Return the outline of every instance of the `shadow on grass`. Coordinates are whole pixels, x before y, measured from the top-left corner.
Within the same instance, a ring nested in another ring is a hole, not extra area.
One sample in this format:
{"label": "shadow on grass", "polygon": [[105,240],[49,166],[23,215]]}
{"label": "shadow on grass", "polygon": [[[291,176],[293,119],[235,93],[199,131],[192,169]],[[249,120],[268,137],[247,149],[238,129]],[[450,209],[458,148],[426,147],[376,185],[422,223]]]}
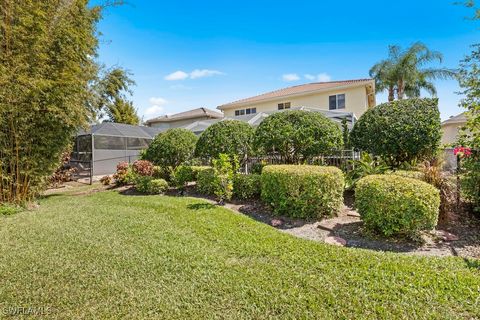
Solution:
{"label": "shadow on grass", "polygon": [[200,210],[213,209],[217,207],[216,205],[208,203],[193,203],[195,204],[191,204],[187,205],[187,208],[191,210]]}

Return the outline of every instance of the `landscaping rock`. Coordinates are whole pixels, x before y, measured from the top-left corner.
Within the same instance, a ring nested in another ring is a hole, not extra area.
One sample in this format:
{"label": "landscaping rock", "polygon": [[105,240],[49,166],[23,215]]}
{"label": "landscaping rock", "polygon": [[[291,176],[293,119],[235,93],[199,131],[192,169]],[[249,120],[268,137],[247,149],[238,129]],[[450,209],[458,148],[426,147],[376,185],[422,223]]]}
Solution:
{"label": "landscaping rock", "polygon": [[336,236],[330,236],[325,238],[325,243],[340,246],[346,246],[347,243],[346,240],[340,237]]}
{"label": "landscaping rock", "polygon": [[282,220],[278,219],[272,219],[271,222],[271,226],[275,227],[279,227],[283,225],[284,222]]}
{"label": "landscaping rock", "polygon": [[459,237],[451,233],[444,230],[438,230],[436,235],[444,241],[450,242],[451,241],[455,241],[459,240]]}

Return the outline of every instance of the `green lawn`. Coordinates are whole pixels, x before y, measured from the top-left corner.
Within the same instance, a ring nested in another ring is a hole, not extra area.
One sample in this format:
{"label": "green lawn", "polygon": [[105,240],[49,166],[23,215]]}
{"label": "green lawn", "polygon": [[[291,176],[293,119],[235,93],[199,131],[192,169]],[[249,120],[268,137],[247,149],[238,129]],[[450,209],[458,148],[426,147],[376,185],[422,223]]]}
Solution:
{"label": "green lawn", "polygon": [[322,319],[399,318],[480,318],[480,274],[477,263],[454,258],[425,258],[336,247],[298,239],[228,210],[212,206],[199,199],[152,196],[125,196],[112,191],[86,195],[55,195],[43,200],[38,210],[0,218],[0,312],[19,306],[52,308],[49,317],[70,319],[79,318],[177,318],[181,319],[200,318],[318,318]]}

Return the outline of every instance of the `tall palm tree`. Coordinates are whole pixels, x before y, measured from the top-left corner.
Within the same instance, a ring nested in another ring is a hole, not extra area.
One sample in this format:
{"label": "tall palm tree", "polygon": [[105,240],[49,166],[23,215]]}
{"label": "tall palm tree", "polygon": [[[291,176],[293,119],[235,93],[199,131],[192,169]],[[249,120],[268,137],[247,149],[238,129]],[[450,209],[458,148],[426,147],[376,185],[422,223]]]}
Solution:
{"label": "tall palm tree", "polygon": [[399,46],[389,46],[389,54],[387,59],[381,61],[373,66],[370,71],[370,76],[375,79],[378,93],[387,90],[389,93],[389,101],[394,101],[396,92],[397,99],[402,99],[406,97],[419,97],[422,90],[426,90],[430,94],[436,96],[436,90],[432,80],[456,78],[456,71],[445,68],[425,68],[426,65],[433,62],[441,63],[443,60],[443,55],[437,51],[431,51],[424,43],[417,42],[403,52]]}

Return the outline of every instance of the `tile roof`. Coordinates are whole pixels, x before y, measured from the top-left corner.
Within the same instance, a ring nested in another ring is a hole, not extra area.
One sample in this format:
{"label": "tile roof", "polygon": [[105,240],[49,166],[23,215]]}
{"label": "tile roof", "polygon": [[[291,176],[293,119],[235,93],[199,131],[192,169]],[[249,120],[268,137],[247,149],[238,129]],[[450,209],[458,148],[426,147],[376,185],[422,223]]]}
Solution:
{"label": "tile roof", "polygon": [[222,109],[231,107],[236,106],[242,104],[255,102],[272,99],[285,96],[307,93],[326,90],[331,89],[347,86],[366,85],[364,84],[374,83],[374,79],[357,79],[355,80],[334,81],[328,82],[321,82],[311,83],[289,87],[258,95],[253,97],[243,99],[233,102],[218,106],[217,109]]}
{"label": "tile roof", "polygon": [[465,112],[462,113],[455,116],[452,116],[448,119],[442,122],[442,125],[446,124],[461,123],[465,123],[467,120],[465,113]]}
{"label": "tile roof", "polygon": [[223,118],[223,114],[220,112],[212,110],[202,107],[171,115],[165,115],[155,118],[146,121],[146,123],[165,122],[170,122],[180,120],[195,118],[200,117],[219,118]]}

